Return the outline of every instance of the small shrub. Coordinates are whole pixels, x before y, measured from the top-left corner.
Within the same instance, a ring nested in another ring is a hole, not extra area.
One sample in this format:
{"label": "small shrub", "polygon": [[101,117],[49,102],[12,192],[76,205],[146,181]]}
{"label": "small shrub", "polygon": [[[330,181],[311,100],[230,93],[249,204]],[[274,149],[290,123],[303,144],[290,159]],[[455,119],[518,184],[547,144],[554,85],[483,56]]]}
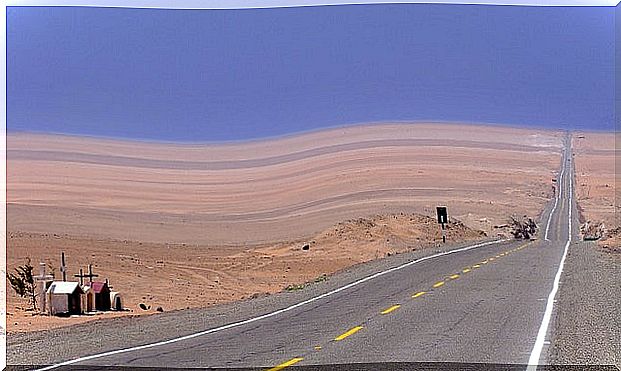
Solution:
{"label": "small shrub", "polygon": [[21,297],[28,297],[30,305],[31,305],[33,310],[37,310],[36,301],[36,285],[33,274],[33,268],[30,258],[28,258],[26,264],[20,266],[15,269],[15,273],[7,273],[7,279],[10,285],[17,294]]}

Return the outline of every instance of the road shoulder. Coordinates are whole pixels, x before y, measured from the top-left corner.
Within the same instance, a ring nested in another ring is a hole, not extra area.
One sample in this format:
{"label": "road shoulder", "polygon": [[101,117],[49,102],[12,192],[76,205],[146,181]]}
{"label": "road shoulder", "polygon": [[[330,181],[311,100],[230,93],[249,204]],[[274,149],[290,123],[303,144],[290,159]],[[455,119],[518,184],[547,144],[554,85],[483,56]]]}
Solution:
{"label": "road shoulder", "polygon": [[619,301],[621,297],[621,272],[619,268],[621,264],[621,254],[607,252],[590,242],[579,241],[571,244],[560,285],[556,313],[553,326],[551,346],[547,363],[554,364],[593,365],[616,365],[621,368],[621,305]]}

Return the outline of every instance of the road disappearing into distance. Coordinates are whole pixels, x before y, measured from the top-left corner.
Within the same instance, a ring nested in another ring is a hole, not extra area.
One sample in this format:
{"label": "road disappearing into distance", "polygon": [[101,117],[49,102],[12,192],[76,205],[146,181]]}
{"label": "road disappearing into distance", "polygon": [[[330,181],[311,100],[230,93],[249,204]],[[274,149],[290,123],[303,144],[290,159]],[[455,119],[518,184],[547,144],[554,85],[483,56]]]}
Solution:
{"label": "road disappearing into distance", "polygon": [[144,367],[244,368],[278,370],[300,366],[317,365],[372,364],[406,362],[437,364],[464,364],[512,365],[535,370],[537,364],[546,364],[550,338],[550,323],[554,321],[555,300],[566,254],[571,247],[572,234],[577,230],[575,202],[572,195],[573,169],[569,135],[565,141],[557,182],[559,190],[540,216],[538,238],[530,241],[518,240],[489,241],[436,252],[375,273],[301,301],[213,328],[202,328],[182,337],[166,338],[164,327],[162,340],[133,347],[118,346],[117,350],[77,358],[38,369],[69,369],[78,365]]}

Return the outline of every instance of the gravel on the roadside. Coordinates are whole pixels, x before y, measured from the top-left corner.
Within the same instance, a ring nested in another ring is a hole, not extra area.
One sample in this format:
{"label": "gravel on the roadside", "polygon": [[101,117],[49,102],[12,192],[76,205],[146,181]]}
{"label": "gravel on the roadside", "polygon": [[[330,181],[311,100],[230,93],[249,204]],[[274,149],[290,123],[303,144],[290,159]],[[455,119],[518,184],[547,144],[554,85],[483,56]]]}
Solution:
{"label": "gravel on the roadside", "polygon": [[591,365],[616,365],[621,368],[621,254],[608,252],[591,242],[573,242],[570,246],[561,278],[553,320],[548,362],[552,364]]}

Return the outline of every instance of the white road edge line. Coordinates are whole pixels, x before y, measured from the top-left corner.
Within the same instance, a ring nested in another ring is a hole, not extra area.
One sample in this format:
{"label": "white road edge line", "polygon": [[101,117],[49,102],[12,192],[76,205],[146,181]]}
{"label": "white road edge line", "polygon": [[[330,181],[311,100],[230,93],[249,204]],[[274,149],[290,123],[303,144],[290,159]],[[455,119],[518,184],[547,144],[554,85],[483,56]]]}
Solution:
{"label": "white road edge line", "polygon": [[495,240],[447,251],[424,257],[418,259],[384,271],[379,272],[356,281],[328,292],[282,309],[256,317],[232,323],[207,330],[188,335],[159,342],[152,343],[139,346],[121,349],[95,354],[66,361],[38,369],[34,371],[44,371],[70,365],[81,362],[113,355],[146,349],[178,342],[194,338],[232,328],[255,322],[260,320],[278,315],[292,310],[353,287],[373,279],[410,266],[420,262],[442,256],[465,251],[489,245],[508,241],[508,239]]}
{"label": "white road edge line", "polygon": [[568,250],[572,237],[572,178],[570,175],[569,180],[569,208],[568,237],[560,263],[554,280],[552,289],[548,297],[541,325],[539,329],[537,337],[528,362],[527,371],[535,371],[539,363],[551,317],[555,300],[556,293],[557,293],[564,265]]}
{"label": "white road edge line", "polygon": [[[555,199],[555,202],[553,208],[550,213],[549,216],[547,223],[546,228],[544,239],[546,241],[550,241],[548,237],[549,227],[550,227],[551,219],[557,207],[557,204],[562,194],[562,187],[557,187],[559,188],[557,196]],[[560,175],[557,184],[562,184],[563,177],[565,170],[565,163],[564,163],[566,160],[563,155],[561,159],[562,163],[562,167]]]}

